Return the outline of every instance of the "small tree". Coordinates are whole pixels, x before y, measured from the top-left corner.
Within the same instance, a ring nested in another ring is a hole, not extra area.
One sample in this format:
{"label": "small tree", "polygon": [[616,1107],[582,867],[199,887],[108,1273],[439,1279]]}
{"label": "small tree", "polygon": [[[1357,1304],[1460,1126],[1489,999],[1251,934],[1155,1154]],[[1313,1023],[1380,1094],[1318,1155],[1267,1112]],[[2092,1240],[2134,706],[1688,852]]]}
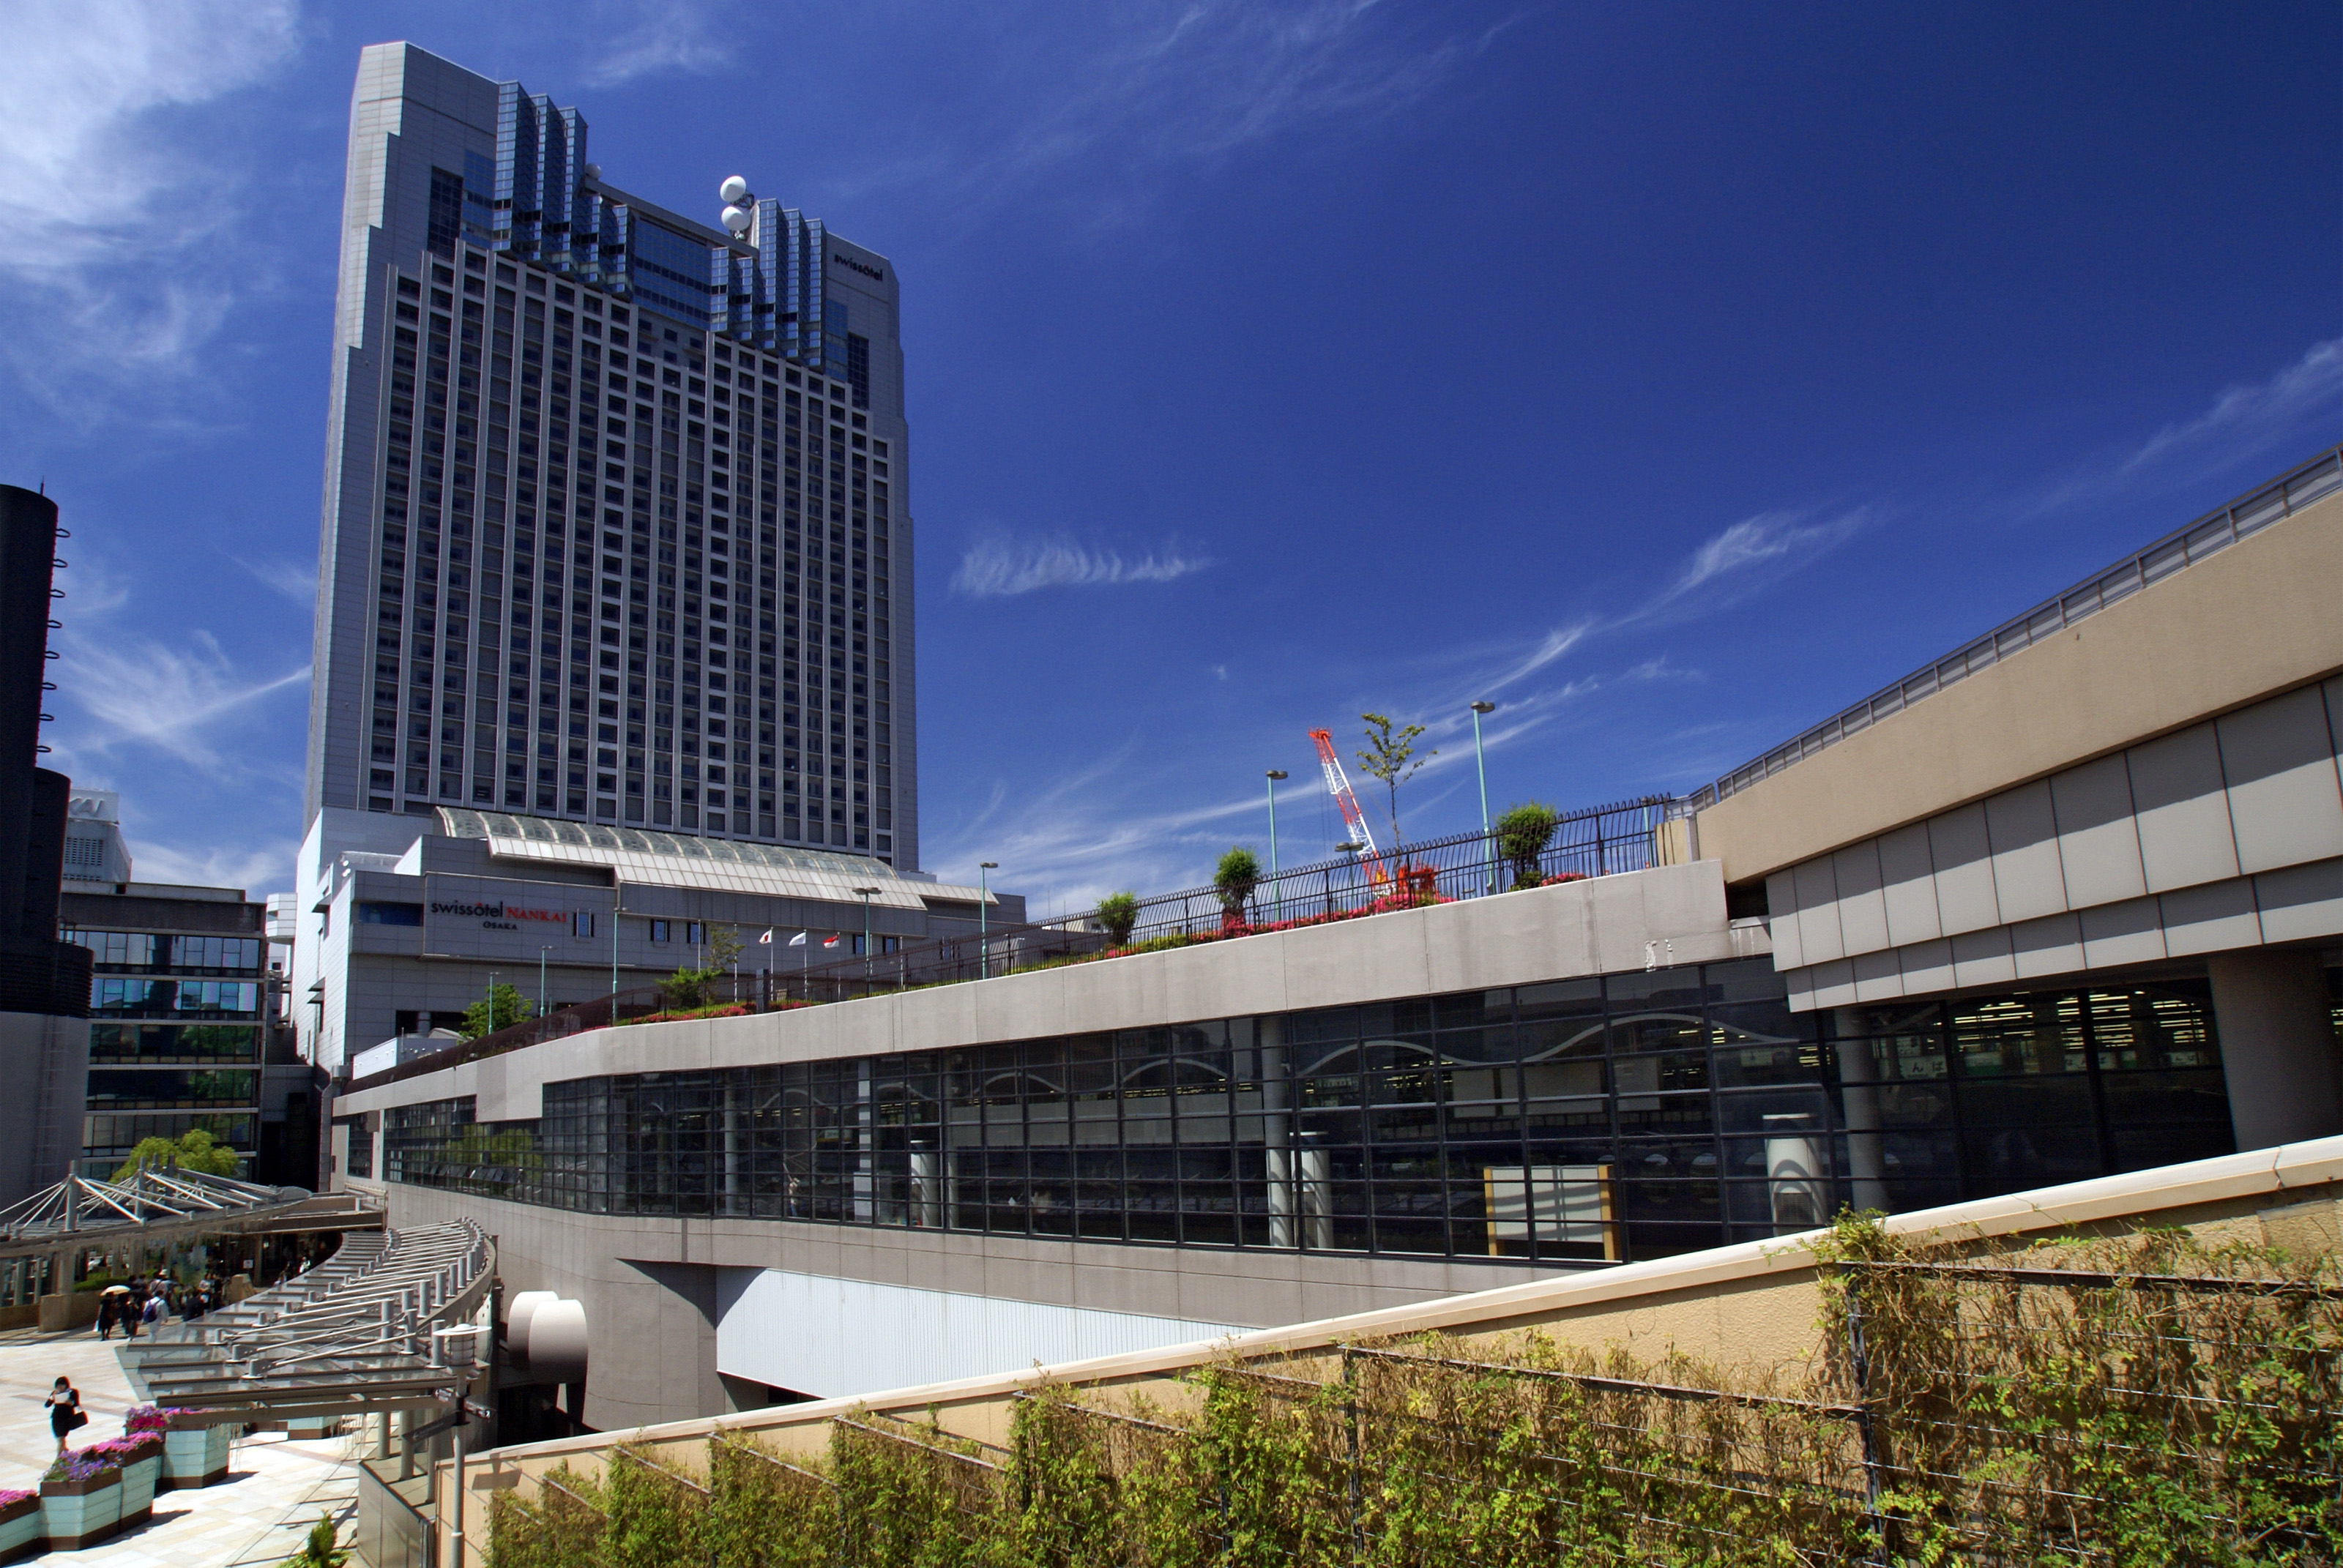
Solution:
{"label": "small tree", "polygon": [[195,1127],[176,1140],[158,1136],[146,1138],[136,1144],[128,1160],[114,1172],[112,1181],[126,1181],[142,1160],[166,1167],[175,1161],[181,1169],[223,1176],[235,1176],[240,1165],[240,1156],[231,1148],[217,1143],[210,1131]]}
{"label": "small tree", "polygon": [[1396,809],[1396,790],[1437,751],[1427,748],[1420,757],[1415,754],[1414,740],[1424,732],[1423,725],[1408,725],[1395,729],[1390,718],[1375,713],[1362,713],[1368,727],[1363,732],[1369,749],[1355,753],[1365,772],[1386,784],[1394,849],[1402,838]]}
{"label": "small tree", "polygon": [[1533,801],[1511,807],[1493,826],[1499,853],[1511,861],[1514,869],[1513,890],[1538,887],[1543,879],[1537,863],[1559,825],[1560,814],[1553,806]]}
{"label": "small tree", "polygon": [[1214,877],[1214,887],[1223,906],[1223,928],[1243,924],[1245,909],[1260,879],[1261,866],[1253,852],[1244,847],[1232,847],[1219,859]]}
{"label": "small tree", "polygon": [[534,1017],[534,1005],[511,984],[499,982],[491,987],[488,995],[467,1009],[458,1031],[465,1040],[474,1040]]}
{"label": "small tree", "polygon": [[711,966],[700,968],[680,968],[670,976],[660,981],[659,987],[662,1000],[669,1010],[679,1011],[693,1010],[708,1005],[709,988],[720,976],[722,971]]}
{"label": "small tree", "polygon": [[1128,944],[1138,917],[1139,905],[1134,892],[1126,890],[1111,894],[1100,900],[1095,912],[1095,918],[1107,935],[1111,946],[1121,947]]}
{"label": "small tree", "polygon": [[734,928],[728,927],[709,928],[707,943],[707,970],[719,973],[730,969],[745,950]]}
{"label": "small tree", "polygon": [[284,1563],[281,1568],[341,1568],[351,1554],[350,1550],[337,1545],[337,1525],[329,1513],[324,1514],[311,1528],[302,1548]]}

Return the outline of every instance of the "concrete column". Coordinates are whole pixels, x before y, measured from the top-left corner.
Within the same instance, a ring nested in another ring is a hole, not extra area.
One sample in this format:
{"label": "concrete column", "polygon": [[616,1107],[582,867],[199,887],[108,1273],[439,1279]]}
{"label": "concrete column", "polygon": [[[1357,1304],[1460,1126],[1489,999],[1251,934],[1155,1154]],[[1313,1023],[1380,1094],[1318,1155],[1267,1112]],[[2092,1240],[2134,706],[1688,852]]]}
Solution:
{"label": "concrete column", "polygon": [[[1878,1068],[1872,1041],[1860,1038],[1865,1030],[1863,1009],[1851,1007],[1833,1010],[1835,1059],[1840,1078],[1845,1128],[1848,1134],[1876,1134],[1881,1126],[1878,1100]],[[1881,1138],[1875,1136],[1849,1136],[1850,1204],[1858,1211],[1885,1211],[1889,1208],[1884,1180],[1884,1151]]]}
{"label": "concrete column", "polygon": [[2339,1057],[2324,971],[2317,952],[2291,950],[2253,950],[2212,955],[2207,960],[2216,1021],[2237,1144],[2241,1151],[2343,1132],[2343,1057]]}

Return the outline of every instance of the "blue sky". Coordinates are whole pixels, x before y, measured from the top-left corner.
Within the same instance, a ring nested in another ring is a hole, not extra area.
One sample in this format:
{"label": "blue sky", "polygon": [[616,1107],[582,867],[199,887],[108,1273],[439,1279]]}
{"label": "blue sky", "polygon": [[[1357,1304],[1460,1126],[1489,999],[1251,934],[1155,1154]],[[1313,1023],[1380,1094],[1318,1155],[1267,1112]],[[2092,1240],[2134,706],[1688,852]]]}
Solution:
{"label": "blue sky", "polygon": [[949,878],[991,859],[1041,912],[1199,880],[1229,842],[1263,842],[1262,769],[1288,769],[1280,847],[1290,863],[1340,836],[1312,782],[1308,729],[1353,739],[1364,708],[1426,724],[1440,756],[1401,796],[1410,837],[1475,823],[1467,702],[1488,697],[1491,798],[1575,805],[1692,788],[2343,434],[2343,113],[2331,88],[2343,18],[2335,5],[1603,5],[1443,4],[563,5],[6,4],[0,29],[0,478],[50,485],[72,528],[52,745],[77,781],[120,789],[141,878],[287,886],[296,847],[331,307],[349,87],[360,45],[397,36],[583,108],[610,178],[667,206],[713,215],[717,181],[734,172],[893,259],[903,281],[918,570],[923,861]]}

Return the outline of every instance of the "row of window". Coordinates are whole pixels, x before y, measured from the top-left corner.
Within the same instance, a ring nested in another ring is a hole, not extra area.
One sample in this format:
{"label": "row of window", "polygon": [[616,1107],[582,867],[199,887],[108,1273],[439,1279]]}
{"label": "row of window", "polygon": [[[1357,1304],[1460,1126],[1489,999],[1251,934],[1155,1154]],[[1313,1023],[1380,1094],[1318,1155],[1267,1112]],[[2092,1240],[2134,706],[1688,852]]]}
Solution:
{"label": "row of window", "polygon": [[249,1024],[132,1023],[99,1020],[91,1025],[90,1058],[93,1062],[146,1062],[197,1063],[260,1060],[262,1044],[260,1026]]}
{"label": "row of window", "polygon": [[263,986],[256,982],[175,979],[141,979],[100,975],[93,980],[92,1007],[94,1015],[204,1012],[234,1015],[257,1015]]}
{"label": "row of window", "polygon": [[1758,960],[1313,1012],[892,1056],[589,1079],[546,1085],[539,1120],[479,1127],[468,1100],[396,1109],[383,1122],[387,1178],[594,1212],[724,1215],[1180,1244],[1604,1261],[1653,1256],[1814,1225],[1845,1206],[1903,1210],[2226,1151],[2231,1145],[2225,1089],[2203,984],[2026,993],[1865,1016],[1878,1030],[1830,1039],[1815,1017],[1790,1014],[1770,964]]}
{"label": "row of window", "polygon": [[60,940],[89,949],[96,965],[121,968],[256,972],[264,967],[265,943],[260,938],[173,935],[104,930],[64,930]]}
{"label": "row of window", "polygon": [[[532,772],[525,755],[508,755],[500,780],[495,753],[478,744],[487,729],[471,737],[475,744],[470,756],[466,757],[461,737],[440,734],[437,730],[450,728],[443,723],[435,729],[426,723],[430,734],[391,739],[378,734],[375,741],[376,763],[369,784],[383,798],[371,803],[392,809],[397,793],[431,798],[487,801],[498,799],[500,788],[502,803],[511,807],[585,815],[589,796],[594,797],[594,809],[600,815],[615,820],[623,803],[627,819],[672,823],[681,817],[686,827],[701,827],[700,809],[703,805],[709,810],[706,824],[709,829],[772,837],[789,835],[799,826],[793,819],[797,803],[784,796],[759,793],[752,805],[750,789],[740,787],[747,781],[726,779],[720,786],[711,778],[703,801],[699,781],[678,781],[671,789],[660,787],[656,776],[648,781],[630,773],[622,789],[614,757],[608,759],[613,770],[604,772],[598,767],[590,773],[583,752],[582,735],[575,733],[568,752],[556,758],[540,755]],[[471,447],[460,445],[462,439],[477,433],[467,415],[478,413],[477,399],[458,393],[454,433],[459,438],[452,455],[460,461],[477,455]],[[498,328],[496,347],[508,353],[513,347],[508,332],[514,324],[511,312],[516,299],[510,288],[498,289]],[[522,447],[533,448],[536,416],[528,410],[535,407],[538,394],[526,388],[533,372],[524,371],[522,423],[526,428],[521,437]],[[397,401],[397,387],[395,377],[391,430],[393,435],[414,435],[414,426],[399,421],[413,419],[414,405]],[[468,287],[468,292],[482,296],[480,300],[467,299],[463,304],[468,317],[485,319],[485,279],[466,278],[467,285],[480,285],[478,288]],[[520,322],[524,339],[542,331],[543,304],[533,298],[526,302],[523,316],[536,317],[537,326],[526,319]],[[391,557],[387,547],[394,542],[389,536],[397,533],[397,544],[404,546],[404,528],[386,529],[386,588],[394,572],[404,570],[404,558]],[[376,714],[377,728],[390,735],[399,734],[397,709],[379,705]],[[492,437],[503,434],[509,404],[491,401],[489,411],[493,420],[489,432]],[[676,536],[672,520],[676,513],[670,499],[661,499],[661,538],[670,540]],[[572,672],[580,689],[573,696],[570,706],[582,715],[584,702],[589,699],[583,689],[585,680],[593,679],[581,668]],[[567,334],[561,329],[567,326],[590,327],[594,324],[568,318],[568,312],[556,308],[556,347]],[[614,305],[611,308],[611,336],[614,343],[623,336],[627,307]],[[854,824],[860,848],[870,849],[870,824],[866,808]],[[401,280],[401,293],[417,298],[418,307],[401,307],[402,313],[413,310],[419,324],[420,284],[413,280]],[[639,410],[642,417],[634,432],[641,437],[638,444],[648,447],[650,409],[648,402]],[[585,426],[592,417],[582,406],[598,401],[593,393],[580,387],[580,436],[585,435]],[[453,312],[454,305],[451,290],[434,288],[432,305]],[[569,411],[567,402],[555,401],[550,411],[557,417],[557,427],[567,436],[566,417]],[[527,290],[532,294],[544,294],[543,277],[532,269],[525,272]],[[421,645],[407,649],[419,677],[427,673]],[[541,695],[548,710],[558,705],[558,687],[548,686]],[[455,277],[449,267],[434,267],[434,282],[452,285]],[[598,680],[610,699],[618,697],[616,676],[604,676]],[[449,580],[452,588],[458,577],[454,557],[464,547],[450,545]],[[446,415],[427,406],[426,418],[445,431]],[[647,321],[643,323],[643,337],[649,337],[656,331],[669,338],[676,336],[671,328],[658,328]],[[637,530],[648,536],[649,510],[647,504],[639,508],[643,515],[636,518]],[[405,467],[409,447],[402,445],[393,449],[393,457],[398,467]],[[499,281],[508,285],[516,281],[510,265],[499,264]],[[878,563],[883,578],[885,565],[883,537],[886,525],[882,519],[878,526],[882,538]],[[598,717],[616,719],[616,701],[600,702],[604,712]],[[690,543],[697,544],[699,515],[695,510],[686,520],[693,526]],[[384,660],[395,659],[398,651],[394,645],[377,648]],[[719,403],[729,400],[731,393],[720,384],[712,394]],[[745,394],[744,417],[753,416],[755,406],[753,396]],[[661,425],[675,427],[680,423],[674,412],[662,415]],[[590,314],[599,314],[603,307],[589,295],[586,304]],[[444,388],[430,394],[444,410],[447,400]],[[512,695],[524,702],[528,695],[526,684],[519,684]],[[639,681],[630,681],[629,698],[640,701]],[[525,523],[533,521],[533,513],[516,510],[516,521]],[[458,518],[451,522],[451,530],[468,530],[469,523]],[[387,599],[385,608],[386,623],[392,621],[396,606]],[[403,495],[394,510],[402,521],[407,514]],[[492,514],[501,516],[502,501],[491,500],[488,504]],[[445,437],[426,431],[426,445],[440,443]],[[724,504],[720,498],[709,497],[709,507],[720,512]],[[781,389],[778,383],[767,388],[769,405]],[[709,628],[711,641],[723,639],[723,628]],[[795,369],[786,372],[787,379],[794,386],[802,379]],[[570,725],[574,733],[582,729],[582,717],[573,716]],[[842,832],[846,825],[844,811],[838,811],[836,829]],[[648,554],[648,544],[638,539],[633,554]],[[557,380],[554,389],[557,395],[568,393],[568,383]],[[773,780],[761,777],[756,782],[768,791],[773,789]],[[558,524],[548,518],[548,538],[558,531]],[[477,480],[478,475],[469,468],[459,470],[459,477]],[[533,505],[537,498],[531,491],[516,498]],[[591,517],[591,508],[581,494],[580,505],[585,516]],[[628,714],[630,723],[640,724],[642,716],[639,709]],[[624,514],[612,510],[608,520],[617,526]],[[729,411],[719,407],[714,413],[719,420],[729,418]],[[704,413],[703,406],[694,402],[689,410],[696,416]],[[789,651],[794,656],[796,626],[789,626],[791,647]],[[730,370],[719,367],[719,380],[729,381]],[[465,331],[476,339],[481,328],[468,325]],[[437,512],[423,515],[426,524],[437,524]],[[872,510],[883,519],[884,507],[874,500]],[[799,393],[792,390],[785,395],[791,403],[799,402]],[[705,393],[705,385],[695,381],[690,389],[695,393]],[[703,344],[696,342],[687,346],[693,349],[695,361]],[[795,545],[795,516],[792,508],[790,544]],[[597,738],[603,742],[615,742],[615,735],[604,734]],[[437,573],[436,547],[427,563]],[[395,645],[397,636],[394,630],[382,639]],[[712,664],[721,655],[711,649],[711,679],[714,674]],[[879,717],[883,724],[888,716],[882,702]],[[663,444],[676,445],[675,436],[662,437]],[[491,486],[501,488],[502,480],[491,476]],[[523,727],[527,722],[525,711],[516,709]],[[864,421],[860,415],[853,415],[852,419],[859,427]],[[679,400],[669,394],[660,400],[672,404]],[[616,604],[604,607],[615,618]],[[648,485],[639,501],[648,503]],[[673,357],[674,349],[661,349],[663,356]],[[696,494],[686,497],[688,502],[696,502],[700,498]],[[451,592],[451,612],[459,596]],[[407,481],[401,474],[396,483],[403,488]],[[671,547],[663,545],[661,552],[672,556]],[[884,654],[884,619],[880,651]],[[645,617],[638,611],[632,618],[639,623]],[[859,435],[852,438],[860,447],[865,438]],[[648,468],[636,478],[648,481]],[[509,395],[510,382],[502,383],[502,389]],[[598,765],[607,760],[598,755],[592,759]],[[798,423],[797,414],[789,415],[790,424]],[[558,672],[550,667],[543,673],[553,676]],[[605,583],[606,590],[616,582],[615,577]],[[499,525],[489,525],[494,532],[502,533]],[[615,545],[619,536],[614,533],[608,542]],[[426,456],[442,456],[443,447]],[[792,712],[782,717],[793,721],[797,715]],[[632,639],[639,648],[642,639],[639,635]],[[516,626],[525,612],[516,612]],[[858,456],[854,460],[859,467],[864,459]],[[412,396],[411,377],[406,389]],[[430,704],[418,705],[427,714]],[[466,256],[467,266],[478,257]],[[624,499],[623,493],[607,499]],[[711,608],[711,615],[720,615],[720,610]],[[699,434],[699,426],[692,427],[694,435]],[[540,714],[541,720],[551,716],[549,712]],[[670,483],[661,485],[663,491],[672,487]],[[508,752],[517,752],[520,749],[508,747]],[[863,542],[858,530],[857,547]],[[384,671],[395,678],[395,669]],[[720,528],[723,520],[720,516],[715,519]],[[744,542],[747,519],[743,517]],[[598,354],[599,347],[586,345]],[[687,630],[697,632],[696,623]],[[789,739],[793,746],[797,738],[793,735]],[[857,631],[862,630],[858,615]],[[859,513],[856,518],[858,525],[863,520]],[[572,292],[564,285],[561,293]],[[460,500],[457,504],[468,508],[468,503]],[[639,667],[642,661],[635,658],[632,662]],[[436,502],[437,495],[425,498]],[[771,369],[781,369],[777,361]],[[628,433],[622,424],[619,434]],[[528,342],[521,347],[529,353]],[[878,608],[884,613],[883,600]],[[427,563],[418,558],[418,567]],[[833,394],[844,389],[832,387]],[[882,840],[882,848],[892,848]],[[795,611],[794,602],[787,608]],[[856,610],[863,608],[858,600]],[[639,747],[639,736],[633,742]],[[653,347],[647,342],[639,347]],[[722,357],[729,358],[729,349]],[[637,590],[635,598],[644,597]],[[417,614],[424,613],[418,605]],[[820,407],[818,400],[810,406]]]}

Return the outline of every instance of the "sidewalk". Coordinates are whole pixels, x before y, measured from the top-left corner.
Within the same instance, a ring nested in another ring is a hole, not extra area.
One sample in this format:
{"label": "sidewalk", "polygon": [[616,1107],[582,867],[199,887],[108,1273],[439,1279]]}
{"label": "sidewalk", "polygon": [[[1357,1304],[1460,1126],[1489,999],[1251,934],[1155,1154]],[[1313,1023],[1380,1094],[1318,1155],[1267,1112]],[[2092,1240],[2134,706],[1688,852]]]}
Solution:
{"label": "sidewalk", "polygon": [[[149,1524],[81,1552],[52,1553],[35,1561],[107,1568],[248,1568],[281,1563],[297,1550],[322,1511],[344,1523],[346,1541],[356,1496],[355,1438],[292,1442],[278,1432],[237,1440],[233,1446],[227,1480],[208,1488],[157,1493]],[[74,1447],[119,1435],[133,1396],[116,1353],[123,1341],[100,1344],[92,1329],[46,1335],[30,1330],[0,1334],[0,1487],[35,1489],[55,1450],[42,1402],[56,1375],[67,1375],[80,1391],[90,1422],[71,1438]]]}

